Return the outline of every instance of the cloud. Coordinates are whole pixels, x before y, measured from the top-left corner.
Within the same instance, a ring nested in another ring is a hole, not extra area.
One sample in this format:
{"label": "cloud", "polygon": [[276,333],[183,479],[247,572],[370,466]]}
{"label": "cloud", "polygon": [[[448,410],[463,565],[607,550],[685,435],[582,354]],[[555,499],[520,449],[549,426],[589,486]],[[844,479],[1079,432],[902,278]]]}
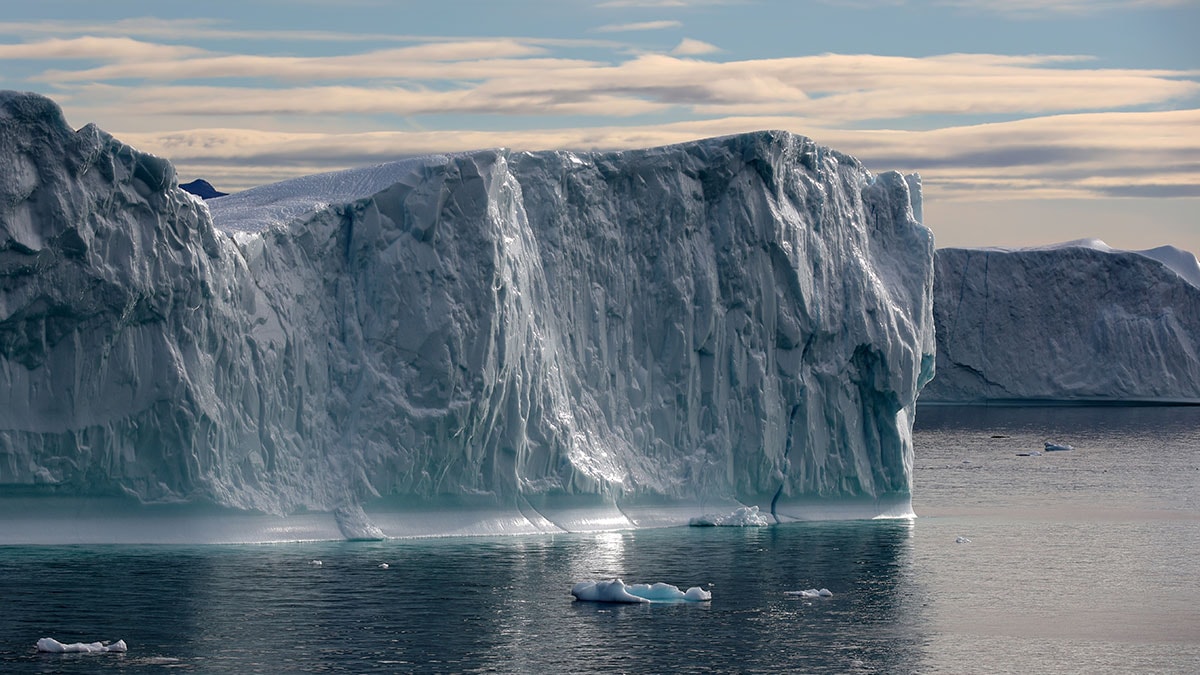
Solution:
{"label": "cloud", "polygon": [[1044,16],[1079,15],[1095,14],[1107,12],[1179,7],[1197,4],[1196,0],[933,0],[923,3],[918,0],[822,0],[827,4],[866,9],[879,6],[900,6],[914,4],[930,4],[999,14],[1017,18],[1034,18]]}
{"label": "cloud", "polygon": [[520,131],[454,130],[341,133],[301,133],[244,129],[208,129],[155,133],[118,133],[118,138],[173,160],[183,174],[214,178],[233,190],[304,174],[383,162],[409,156],[495,147],[526,149],[616,150],[678,143],[699,138],[769,128],[790,130],[860,158],[873,170],[920,171],[928,193],[940,202],[1022,198],[1086,199],[1109,196],[1157,195],[1164,197],[1195,196],[1187,186],[1200,185],[1200,134],[1200,109],[1158,112],[1073,114],[917,131],[848,129],[816,125],[810,120],[786,117],[734,117],[652,125],[592,126]]}
{"label": "cloud", "polygon": [[652,21],[617,24],[611,24],[600,26],[594,29],[597,32],[615,32],[648,31],[662,30],[682,27],[682,22],[674,20],[660,20],[658,21]]}
{"label": "cloud", "polygon": [[[1168,70],[1080,68],[1086,57],[1055,55],[948,54],[921,58],[838,54],[719,62],[648,53],[615,62],[558,58],[544,48],[514,38],[436,43],[325,57],[183,54],[177,58],[121,59],[98,67],[43,72],[35,80],[54,84],[76,99],[95,97],[95,104],[137,102],[147,114],[176,115],[201,111],[215,115],[276,114],[302,115],[449,114],[629,115],[665,111],[711,117],[782,115],[846,123],[934,115],[1016,115],[1127,108],[1182,100],[1200,93],[1200,83],[1186,78],[1196,73]],[[676,50],[691,55],[711,53],[712,45],[685,39]],[[223,83],[202,87],[170,84],[199,79]],[[247,77],[273,83],[271,87],[243,85]],[[132,43],[149,54],[155,45]]]}
{"label": "cloud", "polygon": [[720,48],[708,43],[689,38],[683,38],[679,44],[671,51],[671,55],[682,56],[696,56],[720,52]]}
{"label": "cloud", "polygon": [[0,60],[37,60],[82,59],[111,61],[154,60],[177,60],[204,54],[204,50],[188,46],[159,44],[140,41],[125,37],[106,37],[84,36],[70,39],[53,38],[30,43],[0,45]]}
{"label": "cloud", "polygon": [[1110,11],[1133,10],[1142,10],[1150,8],[1166,8],[1194,4],[1196,0],[939,0],[939,4],[988,11],[1002,14],[1022,16],[1034,16],[1050,14],[1093,14]]}

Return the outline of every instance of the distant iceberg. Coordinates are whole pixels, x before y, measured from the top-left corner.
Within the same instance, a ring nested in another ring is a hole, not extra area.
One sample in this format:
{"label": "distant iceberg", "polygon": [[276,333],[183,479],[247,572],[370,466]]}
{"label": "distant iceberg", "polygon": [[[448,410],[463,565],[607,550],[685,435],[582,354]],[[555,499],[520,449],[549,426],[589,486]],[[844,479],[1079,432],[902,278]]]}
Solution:
{"label": "distant iceberg", "polygon": [[936,378],[921,392],[921,402],[969,403],[1017,401],[1200,403],[1200,265],[1193,254],[1169,246],[1143,251],[1120,251],[1094,239],[1036,248],[939,248],[935,258]]}

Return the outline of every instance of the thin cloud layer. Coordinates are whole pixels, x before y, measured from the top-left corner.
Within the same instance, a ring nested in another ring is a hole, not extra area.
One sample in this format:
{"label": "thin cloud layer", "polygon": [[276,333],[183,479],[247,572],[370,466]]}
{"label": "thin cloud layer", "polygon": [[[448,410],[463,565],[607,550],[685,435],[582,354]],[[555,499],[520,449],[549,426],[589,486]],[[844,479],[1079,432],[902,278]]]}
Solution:
{"label": "thin cloud layer", "polygon": [[[688,37],[653,50],[623,42],[545,37],[448,37],[348,34],[331,31],[247,31],[209,20],[130,19],[103,26],[74,22],[0,22],[0,34],[19,38],[0,47],[0,66],[34,67],[24,78],[61,102],[74,123],[94,121],[124,140],[173,160],[184,174],[219,178],[224,188],[239,189],[292,176],[429,153],[487,148],[606,150],[649,146],[765,128],[789,129],[860,157],[875,169],[921,170],[929,191],[940,199],[1127,196],[1200,197],[1200,111],[1192,109],[1200,93],[1197,70],[1111,67],[1081,54],[935,54],[924,56],[830,53],[768,58],[737,58],[708,42]],[[684,27],[675,18],[604,24],[593,32],[646,34]],[[324,40],[326,55],[299,55],[270,45],[298,39]],[[618,2],[596,7],[686,7],[697,2]],[[244,46],[221,51],[198,41],[198,35]],[[1017,5],[1064,8],[1074,3],[1026,1]],[[953,0],[983,8],[984,0]]]}

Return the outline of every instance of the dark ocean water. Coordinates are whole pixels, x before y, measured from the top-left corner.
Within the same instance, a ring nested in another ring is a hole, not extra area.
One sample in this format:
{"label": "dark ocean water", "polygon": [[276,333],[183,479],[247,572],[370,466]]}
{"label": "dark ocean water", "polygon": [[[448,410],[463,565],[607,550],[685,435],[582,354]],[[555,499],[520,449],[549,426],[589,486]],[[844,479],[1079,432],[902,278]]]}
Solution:
{"label": "dark ocean water", "polygon": [[[679,672],[997,673],[1200,672],[1200,437],[1200,408],[929,408],[918,415],[914,521],[791,524],[766,528],[694,528],[569,535],[230,546],[0,546],[0,672],[139,672],[173,670],[222,673],[351,672],[656,673]],[[574,602],[568,592],[576,580],[611,577],[710,588],[714,600],[702,604],[611,606]],[[38,655],[33,646],[41,636],[66,642],[125,639],[126,654]],[[1073,444],[1072,452],[1017,457],[1048,440]],[[798,601],[784,592],[817,587],[830,588],[833,598]]]}

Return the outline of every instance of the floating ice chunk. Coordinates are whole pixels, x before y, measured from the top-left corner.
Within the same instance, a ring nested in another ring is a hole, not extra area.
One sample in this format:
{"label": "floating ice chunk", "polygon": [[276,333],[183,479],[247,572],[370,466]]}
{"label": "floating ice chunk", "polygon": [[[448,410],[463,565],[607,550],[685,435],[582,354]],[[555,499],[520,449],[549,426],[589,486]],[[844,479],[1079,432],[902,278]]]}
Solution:
{"label": "floating ice chunk", "polygon": [[955,539],[956,543],[962,544],[967,543],[971,543],[971,539],[968,538],[964,536],[960,536]]}
{"label": "floating ice chunk", "polygon": [[1045,442],[1044,449],[1047,452],[1066,451],[1070,451],[1074,449],[1070,444],[1060,444],[1049,442]]}
{"label": "floating ice chunk", "polygon": [[702,527],[762,527],[770,525],[769,521],[759,512],[758,506],[750,506],[748,507],[740,507],[730,514],[710,514],[694,517],[689,521],[689,526]]}
{"label": "floating ice chunk", "polygon": [[385,562],[378,565],[378,568],[383,569],[387,569],[389,568],[389,564]]}
{"label": "floating ice chunk", "polygon": [[703,602],[712,600],[711,592],[692,586],[686,592],[673,585],[663,583],[626,585],[620,578],[606,581],[584,581],[575,584],[570,593],[579,601],[619,603],[659,603],[682,602]]}
{"label": "floating ice chunk", "polygon": [[785,591],[785,595],[807,599],[814,598],[827,598],[832,597],[833,593],[826,588],[817,589],[813,589],[794,591]]}
{"label": "floating ice chunk", "polygon": [[309,564],[314,567],[319,567],[323,566],[323,562],[320,560],[312,560]]}
{"label": "floating ice chunk", "polygon": [[38,640],[36,646],[38,652],[55,653],[101,653],[118,652],[122,653],[127,651],[127,646],[123,639],[112,643],[95,642],[89,643],[76,643],[64,644],[52,638],[45,637]]}

